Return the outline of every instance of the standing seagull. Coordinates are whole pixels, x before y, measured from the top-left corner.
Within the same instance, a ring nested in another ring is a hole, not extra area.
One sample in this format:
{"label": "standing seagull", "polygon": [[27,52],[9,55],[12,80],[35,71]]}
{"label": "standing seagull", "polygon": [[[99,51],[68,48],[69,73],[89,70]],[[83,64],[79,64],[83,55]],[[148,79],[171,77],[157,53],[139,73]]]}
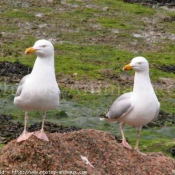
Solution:
{"label": "standing seagull", "polygon": [[124,135],[123,126],[126,122],[126,124],[134,126],[138,128],[136,140],[135,150],[139,151],[138,147],[139,143],[140,133],[142,126],[145,125],[157,117],[159,112],[160,107],[160,103],[159,103],[151,83],[149,75],[149,66],[148,62],[145,58],[141,57],[134,57],[136,58],[132,59],[131,63],[125,66],[124,66],[123,70],[128,70],[132,69],[135,70],[135,74],[133,90],[132,92],[126,93],[122,95],[115,100],[107,114],[106,114],[104,118],[101,118],[101,120],[107,120],[111,122],[114,122],[119,121],[120,123],[120,130],[122,137],[122,142],[123,146],[127,148],[132,149],[132,148],[127,142]]}
{"label": "standing seagull", "polygon": [[[33,47],[26,49],[25,54],[36,53],[37,57],[33,69],[31,73],[22,78],[17,89],[16,95],[14,99],[14,104],[25,111],[25,117],[24,130],[17,140],[17,142],[22,142],[20,141],[26,140],[33,134],[39,138],[48,141],[50,140],[48,138],[44,131],[44,123],[46,116],[46,111],[47,111],[59,105],[60,94],[60,90],[56,81],[54,65],[54,48],[52,44],[48,41],[46,40],[38,40],[34,45]],[[38,111],[42,111],[43,113],[42,122],[42,126],[41,130],[33,133],[30,133],[26,130],[28,118],[28,111],[30,111],[31,110]]]}

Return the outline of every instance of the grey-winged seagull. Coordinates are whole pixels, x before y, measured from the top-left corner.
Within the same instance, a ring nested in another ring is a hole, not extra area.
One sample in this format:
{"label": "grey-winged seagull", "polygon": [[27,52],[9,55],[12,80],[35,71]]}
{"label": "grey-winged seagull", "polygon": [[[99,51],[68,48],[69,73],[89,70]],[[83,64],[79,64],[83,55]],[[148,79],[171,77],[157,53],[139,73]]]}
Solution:
{"label": "grey-winged seagull", "polygon": [[124,66],[123,70],[128,70],[132,69],[135,70],[135,75],[134,80],[133,91],[131,92],[126,93],[120,96],[116,99],[107,113],[104,117],[100,118],[102,120],[107,120],[111,122],[116,122],[116,121],[120,122],[120,129],[122,137],[122,142],[123,146],[127,148],[132,149],[132,148],[126,140],[124,135],[123,126],[125,124],[131,125],[137,127],[137,133],[135,149],[136,150],[140,153],[139,149],[138,149],[140,134],[141,129],[143,125],[145,125],[150,122],[158,116],[160,105],[151,83],[149,73],[149,64],[147,60],[143,57],[138,56],[132,59],[131,63],[125,66]]}
{"label": "grey-winged seagull", "polygon": [[[20,142],[24,140],[26,140],[33,134],[39,138],[48,141],[50,140],[48,138],[44,131],[44,123],[46,116],[46,111],[50,110],[59,105],[60,95],[60,90],[56,81],[55,71],[54,64],[54,48],[51,42],[50,42],[46,40],[38,40],[34,45],[34,46],[27,49],[26,48],[25,54],[36,53],[37,57],[32,71],[31,73],[22,78],[17,89],[16,95],[14,99],[14,104],[25,111],[25,117],[24,130],[22,134],[18,137],[17,141]],[[26,130],[28,118],[28,112],[32,110],[37,111],[41,111],[43,112],[42,123],[42,127],[40,131],[37,131],[33,133],[30,133]]]}

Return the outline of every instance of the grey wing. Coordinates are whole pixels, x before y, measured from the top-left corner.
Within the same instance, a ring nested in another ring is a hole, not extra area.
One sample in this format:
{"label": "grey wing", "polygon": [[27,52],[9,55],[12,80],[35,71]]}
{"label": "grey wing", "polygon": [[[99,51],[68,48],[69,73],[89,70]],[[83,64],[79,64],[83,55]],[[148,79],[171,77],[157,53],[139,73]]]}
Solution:
{"label": "grey wing", "polygon": [[128,93],[122,95],[118,98],[115,100],[110,109],[106,115],[106,117],[110,118],[111,119],[117,119],[121,117],[130,111],[133,107],[133,105],[130,99],[131,97],[132,92]]}
{"label": "grey wing", "polygon": [[21,80],[19,84],[17,89],[15,97],[16,96],[17,97],[18,95],[19,97],[22,91],[23,85],[28,77],[31,75],[29,74],[25,76],[21,79]]}
{"label": "grey wing", "polygon": [[158,101],[158,107],[155,115],[153,119],[154,120],[157,118],[160,110],[160,103]]}

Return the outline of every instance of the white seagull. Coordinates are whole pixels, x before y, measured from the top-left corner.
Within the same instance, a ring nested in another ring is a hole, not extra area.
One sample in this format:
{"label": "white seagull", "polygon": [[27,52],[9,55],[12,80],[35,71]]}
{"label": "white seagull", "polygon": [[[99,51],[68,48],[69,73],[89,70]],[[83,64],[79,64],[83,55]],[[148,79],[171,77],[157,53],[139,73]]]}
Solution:
{"label": "white seagull", "polygon": [[[50,110],[59,105],[60,95],[60,90],[56,81],[55,71],[54,64],[54,48],[50,41],[44,40],[38,40],[34,45],[34,46],[27,49],[26,48],[25,54],[36,53],[37,57],[33,69],[31,73],[22,78],[17,89],[16,95],[14,99],[14,104],[25,111],[25,117],[24,130],[17,140],[17,142],[22,142],[20,141],[26,140],[33,134],[39,138],[48,141],[50,140],[48,138],[44,131],[44,123],[46,116],[46,111]],[[32,110],[37,111],[42,111],[43,113],[42,122],[42,126],[41,130],[33,133],[30,133],[26,130],[28,118],[28,112]]]}
{"label": "white seagull", "polygon": [[102,120],[107,120],[111,122],[116,122],[116,121],[120,122],[120,130],[122,137],[122,142],[123,146],[127,148],[132,149],[132,148],[126,140],[124,135],[123,126],[125,124],[131,125],[137,127],[136,145],[135,145],[134,149],[138,152],[140,153],[139,149],[138,149],[140,134],[141,129],[143,125],[145,125],[150,122],[158,116],[160,107],[160,104],[155,93],[150,80],[149,73],[149,64],[147,60],[143,57],[138,56],[133,59],[132,59],[131,63],[125,66],[124,66],[123,70],[129,70],[131,69],[135,70],[135,73],[133,90],[134,91],[126,93],[120,96],[116,99],[107,113],[104,118],[99,118]]}

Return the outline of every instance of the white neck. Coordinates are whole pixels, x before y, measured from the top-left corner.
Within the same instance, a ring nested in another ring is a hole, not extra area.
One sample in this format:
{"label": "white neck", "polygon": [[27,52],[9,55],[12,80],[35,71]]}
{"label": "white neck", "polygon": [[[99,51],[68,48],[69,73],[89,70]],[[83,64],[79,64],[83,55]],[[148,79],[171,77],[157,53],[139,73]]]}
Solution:
{"label": "white neck", "polygon": [[53,56],[49,58],[43,58],[37,57],[37,58],[34,65],[32,72],[33,73],[37,72],[38,74],[39,72],[40,69],[40,72],[46,71],[45,70],[46,67],[50,68],[54,71],[55,71],[54,68],[54,56]]}
{"label": "white neck", "polygon": [[144,94],[145,92],[152,91],[154,92],[150,79],[149,74],[149,72],[136,72],[135,74],[134,83],[133,92],[136,93],[140,94]]}

